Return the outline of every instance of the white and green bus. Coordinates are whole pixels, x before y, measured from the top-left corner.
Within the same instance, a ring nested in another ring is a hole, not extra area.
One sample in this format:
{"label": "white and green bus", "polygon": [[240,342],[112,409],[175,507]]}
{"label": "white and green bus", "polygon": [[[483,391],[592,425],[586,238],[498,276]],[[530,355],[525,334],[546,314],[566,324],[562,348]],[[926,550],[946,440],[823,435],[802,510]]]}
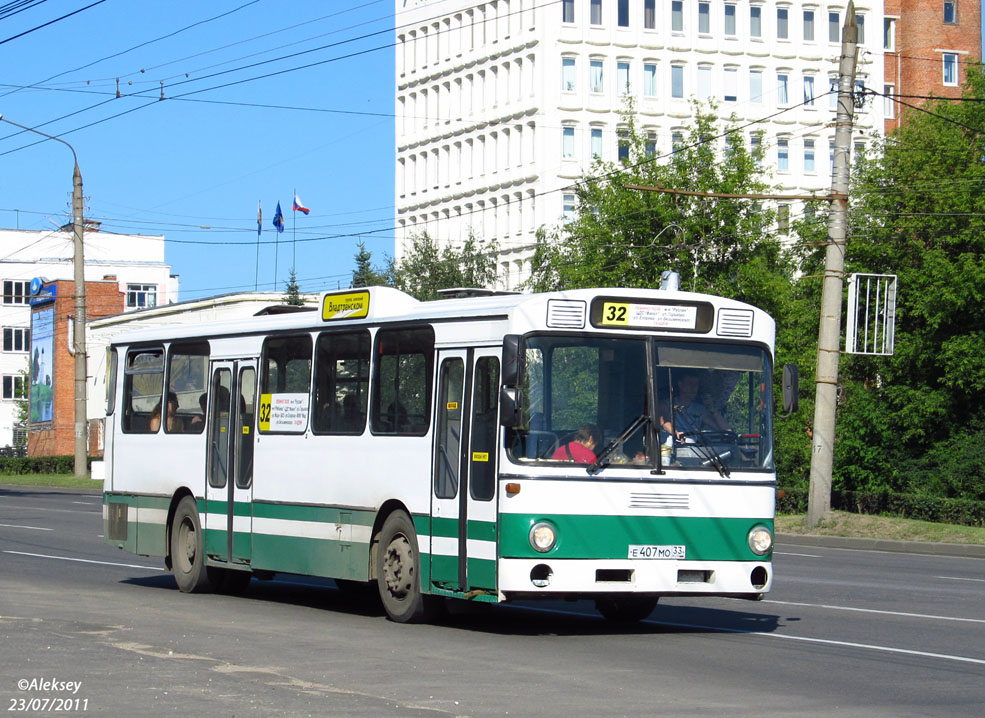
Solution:
{"label": "white and green bus", "polygon": [[103,514],[106,541],[135,554],[163,557],[182,591],[242,591],[252,579],[284,573],[331,577],[342,587],[376,586],[389,618],[401,622],[425,620],[445,597],[485,603],[537,598],[593,599],[604,617],[635,621],[649,615],[660,596],[728,595],[755,599],[770,590],[776,479],[772,446],[774,321],[760,309],[731,300],[677,290],[595,289],[528,295],[461,292],[459,297],[424,303],[389,287],[322,294],[320,311],[284,313],[231,322],[137,330],[116,336],[110,349]]}

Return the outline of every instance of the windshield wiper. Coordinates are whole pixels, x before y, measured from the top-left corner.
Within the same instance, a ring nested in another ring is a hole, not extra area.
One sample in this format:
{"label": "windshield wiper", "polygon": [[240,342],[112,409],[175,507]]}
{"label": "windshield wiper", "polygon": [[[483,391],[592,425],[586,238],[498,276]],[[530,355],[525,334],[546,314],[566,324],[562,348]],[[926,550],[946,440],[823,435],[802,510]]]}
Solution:
{"label": "windshield wiper", "polygon": [[624,441],[639,429],[649,423],[650,419],[648,415],[640,415],[629,424],[618,436],[614,438],[598,453],[595,461],[587,466],[587,473],[592,474],[597,473],[602,467],[608,465],[605,461],[614,451],[622,445]]}

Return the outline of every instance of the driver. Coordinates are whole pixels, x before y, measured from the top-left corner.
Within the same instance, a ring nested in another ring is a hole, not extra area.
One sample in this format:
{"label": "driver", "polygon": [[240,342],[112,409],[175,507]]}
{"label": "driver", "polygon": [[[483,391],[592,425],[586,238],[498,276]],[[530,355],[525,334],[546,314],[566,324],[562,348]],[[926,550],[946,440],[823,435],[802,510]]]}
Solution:
{"label": "driver", "polygon": [[[674,396],[674,411],[670,412],[666,406],[661,407],[659,419],[661,431],[674,435],[679,440],[683,434],[697,432],[706,427],[723,431],[733,430],[725,418],[715,407],[709,393],[703,394],[702,400],[698,400],[699,384],[698,376],[692,372],[686,372],[677,376],[677,390]],[[677,426],[672,423],[671,416],[676,420]]]}

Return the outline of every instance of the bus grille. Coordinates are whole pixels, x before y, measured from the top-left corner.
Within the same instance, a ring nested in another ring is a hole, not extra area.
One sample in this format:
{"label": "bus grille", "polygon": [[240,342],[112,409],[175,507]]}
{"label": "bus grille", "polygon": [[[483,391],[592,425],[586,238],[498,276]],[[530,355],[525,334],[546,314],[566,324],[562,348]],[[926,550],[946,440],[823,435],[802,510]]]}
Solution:
{"label": "bus grille", "polygon": [[585,325],[586,303],[580,300],[561,300],[553,299],[548,301],[547,318],[547,326],[553,328],[560,328],[583,329]]}
{"label": "bus grille", "polygon": [[718,316],[718,336],[752,337],[753,325],[753,312],[748,310],[724,309],[720,309]]}
{"label": "bus grille", "polygon": [[687,511],[689,508],[689,495],[685,493],[631,493],[629,508],[677,510]]}

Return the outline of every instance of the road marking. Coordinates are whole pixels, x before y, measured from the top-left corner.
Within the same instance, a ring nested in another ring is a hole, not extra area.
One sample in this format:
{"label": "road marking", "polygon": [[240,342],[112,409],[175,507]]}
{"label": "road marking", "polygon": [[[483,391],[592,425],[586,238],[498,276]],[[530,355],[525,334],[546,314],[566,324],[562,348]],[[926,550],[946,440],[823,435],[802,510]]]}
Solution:
{"label": "road marking", "polygon": [[843,606],[839,606],[823,604],[817,604],[766,599],[761,603],[797,606],[866,613],[912,618],[919,618],[935,620],[980,623],[985,623],[985,619],[978,619],[935,615],[892,611]]}
{"label": "road marking", "polygon": [[73,501],[72,504],[75,504],[91,506],[101,506],[103,502],[87,501]]}
{"label": "road marking", "polygon": [[960,577],[938,576],[934,577],[936,578],[946,580],[968,581],[975,582],[985,582],[985,579],[967,578]]}
{"label": "road marking", "polygon": [[803,557],[820,558],[825,558],[820,555],[798,553],[784,552],[774,551],[772,555],[782,555]]}
{"label": "road marking", "polygon": [[[89,511],[85,512],[78,510],[58,509],[41,507],[31,506],[24,506],[18,505],[15,507],[19,510],[41,511],[67,513],[96,513],[96,510]],[[14,508],[13,506],[3,507],[6,508]],[[101,511],[100,507],[97,511]]]}
{"label": "road marking", "polygon": [[136,568],[159,571],[166,571],[161,567],[154,567],[143,565],[120,563],[91,560],[77,558],[49,555],[7,550],[2,553],[10,554],[70,561],[112,566]]}
{"label": "road marking", "polygon": [[16,528],[38,530],[47,531],[51,531],[54,529],[41,527],[18,525],[0,524],[0,527]]}

